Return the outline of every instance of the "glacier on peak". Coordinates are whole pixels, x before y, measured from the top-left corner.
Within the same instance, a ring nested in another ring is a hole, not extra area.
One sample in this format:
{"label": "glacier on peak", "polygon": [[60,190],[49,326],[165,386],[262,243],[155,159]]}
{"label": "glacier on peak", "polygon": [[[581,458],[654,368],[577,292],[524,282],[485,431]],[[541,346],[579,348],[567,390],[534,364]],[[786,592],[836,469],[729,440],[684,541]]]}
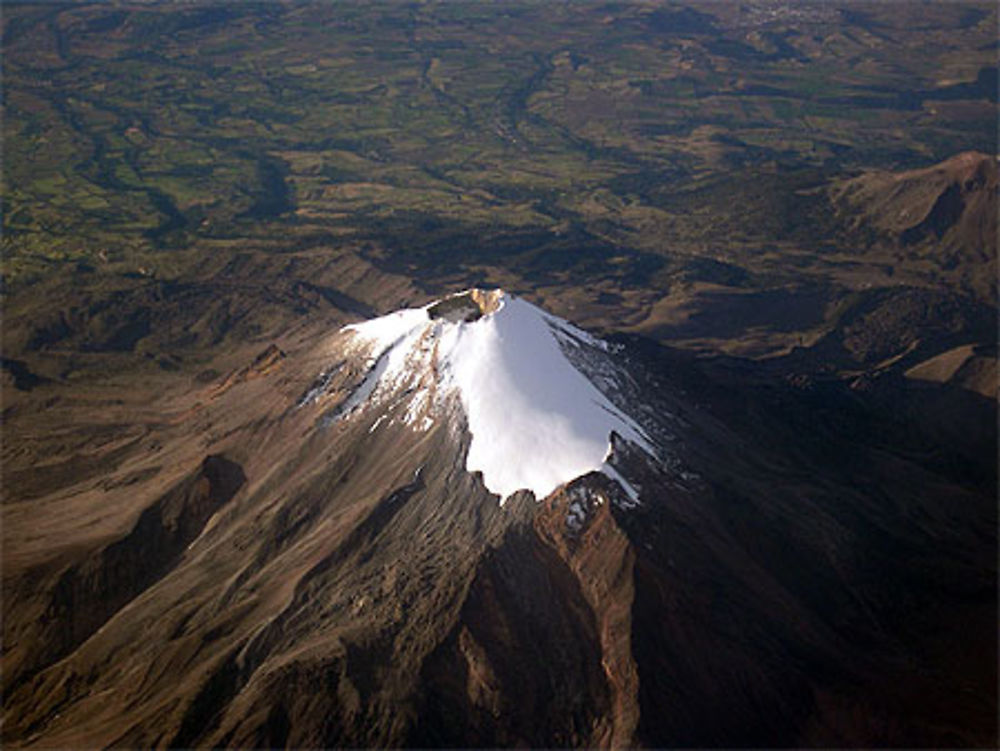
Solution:
{"label": "glacier on peak", "polygon": [[[597,469],[621,484],[632,499],[636,493],[608,462],[612,432],[655,453],[641,428],[609,400],[567,353],[585,347],[607,352],[606,343],[516,296],[501,291],[470,290],[435,302],[422,308],[408,309],[345,327],[368,352],[370,370],[365,380],[350,398],[345,413],[360,407],[368,400],[397,391],[404,384],[414,389],[414,404],[425,406],[444,395],[457,393],[472,437],[465,464],[469,472],[481,471],[486,488],[504,500],[517,490],[530,490],[541,500],[565,482]],[[426,416],[416,426],[427,428],[431,422]]]}

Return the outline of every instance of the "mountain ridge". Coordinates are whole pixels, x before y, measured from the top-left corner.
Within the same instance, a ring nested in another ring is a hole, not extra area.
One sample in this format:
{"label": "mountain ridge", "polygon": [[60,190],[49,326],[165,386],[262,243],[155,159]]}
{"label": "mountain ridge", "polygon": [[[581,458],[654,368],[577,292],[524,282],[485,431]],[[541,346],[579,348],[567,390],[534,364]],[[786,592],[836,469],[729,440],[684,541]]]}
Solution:
{"label": "mountain ridge", "polygon": [[[208,383],[149,408],[169,412],[118,472],[138,479],[106,491],[84,483],[71,494],[77,513],[151,496],[161,473],[198,465],[207,447],[243,468],[247,482],[202,528],[160,579],[110,616],[106,623],[58,661],[26,668],[4,654],[6,741],[15,747],[118,744],[131,746],[730,745],[740,739],[797,745],[977,743],[993,734],[988,675],[976,673],[964,653],[989,649],[989,607],[996,572],[989,555],[996,507],[983,491],[961,485],[875,443],[848,446],[840,435],[859,435],[849,411],[824,419],[788,391],[773,405],[767,391],[708,384],[695,363],[663,362],[626,341],[612,346],[629,379],[622,386],[651,440],[670,449],[655,460],[637,445],[613,436],[614,465],[639,494],[640,504],[603,472],[589,472],[539,500],[517,491],[503,505],[464,461],[474,439],[461,409],[421,431],[401,419],[407,405],[377,400],[339,420],[323,419],[361,384],[373,365],[367,348],[347,355],[355,334],[337,328],[282,341],[249,362],[272,362],[278,349],[286,356],[254,377]],[[5,644],[25,651],[43,648],[48,638],[30,614],[45,609],[66,566],[110,543],[87,540],[82,516],[61,560],[5,569]],[[886,689],[886,675],[924,688],[910,696]],[[38,509],[57,508],[66,491],[35,499]],[[808,421],[815,436],[803,436],[795,420]],[[301,403],[319,380],[321,398]],[[943,701],[938,685],[965,698]],[[979,686],[975,702],[959,687]],[[964,638],[942,641],[941,627]]]}

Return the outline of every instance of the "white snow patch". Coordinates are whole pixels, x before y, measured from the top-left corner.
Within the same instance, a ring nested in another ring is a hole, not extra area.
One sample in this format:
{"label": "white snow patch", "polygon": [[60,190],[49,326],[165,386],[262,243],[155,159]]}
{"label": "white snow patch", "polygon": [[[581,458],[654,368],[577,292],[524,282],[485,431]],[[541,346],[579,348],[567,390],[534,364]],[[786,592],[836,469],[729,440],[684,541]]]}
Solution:
{"label": "white snow patch", "polygon": [[572,531],[579,531],[582,527],[586,519],[586,513],[583,507],[580,503],[572,502],[569,508],[566,521],[567,527]]}
{"label": "white snow patch", "polygon": [[640,505],[639,494],[633,486],[609,463],[605,462],[600,469],[606,475],[617,482],[625,492],[629,500],[618,504],[628,509]]}
{"label": "white snow patch", "polygon": [[379,384],[388,364],[388,359],[384,354],[376,361],[374,366],[366,375],[361,383],[340,407],[341,414],[349,414],[369,399]]}
{"label": "white snow patch", "polygon": [[434,402],[457,390],[472,437],[466,461],[467,471],[482,471],[485,486],[504,500],[518,490],[529,489],[540,500],[564,483],[590,471],[599,470],[621,483],[631,498],[638,501],[634,489],[605,461],[609,453],[611,431],[654,452],[642,431],[634,421],[615,407],[566,355],[564,349],[588,345],[608,352],[606,343],[516,297],[501,292],[497,309],[472,322],[432,319],[425,308],[407,310],[348,327],[371,346],[372,371],[345,406],[353,409],[363,401],[374,400],[407,384],[418,390],[403,421],[425,431],[432,423],[427,380],[437,385]]}
{"label": "white snow patch", "polygon": [[346,326],[344,330],[357,332],[364,340],[373,344],[373,354],[376,358],[416,328],[428,321],[426,310],[422,309],[406,309],[360,323]]}

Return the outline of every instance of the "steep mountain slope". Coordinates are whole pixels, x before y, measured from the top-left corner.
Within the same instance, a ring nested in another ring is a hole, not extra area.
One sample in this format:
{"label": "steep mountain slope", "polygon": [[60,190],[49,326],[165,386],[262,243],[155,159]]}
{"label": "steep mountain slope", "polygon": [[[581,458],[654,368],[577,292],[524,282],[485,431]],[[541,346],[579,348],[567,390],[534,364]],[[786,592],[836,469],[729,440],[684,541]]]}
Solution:
{"label": "steep mountain slope", "polygon": [[982,153],[966,152],[927,168],[896,173],[876,171],[845,181],[835,189],[834,196],[857,207],[862,207],[867,218],[877,229],[895,236],[902,245],[913,245],[933,234],[940,240],[949,235],[950,245],[963,246],[971,252],[979,250],[981,262],[990,260],[985,250],[996,242],[996,214],[988,209],[997,189],[997,158]]}
{"label": "steep mountain slope", "polygon": [[411,309],[351,328],[370,349],[371,370],[347,401],[337,406],[337,416],[397,396],[403,388],[411,400],[404,421],[423,431],[433,424],[432,415],[451,394],[458,395],[472,438],[465,467],[471,472],[482,471],[485,486],[503,499],[523,488],[542,498],[552,493],[558,486],[590,470],[601,468],[614,476],[616,471],[604,462],[609,453],[609,436],[614,432],[653,451],[641,429],[599,390],[592,379],[599,378],[603,387],[620,393],[622,374],[616,372],[605,343],[521,300],[497,290],[490,293],[477,291],[456,295],[423,309]]}
{"label": "steep mountain slope", "polygon": [[744,378],[729,382],[683,358],[641,342],[605,343],[510,294],[474,290],[332,332],[300,329],[215,381],[163,392],[146,404],[134,439],[104,448],[107,469],[44,484],[4,503],[4,740],[11,746],[359,746],[984,745],[996,740],[996,511],[991,486],[897,449],[879,433],[868,442],[862,410],[832,394],[818,407],[801,394]]}
{"label": "steep mountain slope", "polygon": [[890,240],[900,249],[901,258],[909,262],[926,260],[947,277],[955,274],[964,288],[995,304],[997,298],[996,275],[998,170],[996,156],[977,152],[964,152],[927,168],[898,172],[874,170],[850,179],[836,181],[830,192],[831,198],[853,226]]}

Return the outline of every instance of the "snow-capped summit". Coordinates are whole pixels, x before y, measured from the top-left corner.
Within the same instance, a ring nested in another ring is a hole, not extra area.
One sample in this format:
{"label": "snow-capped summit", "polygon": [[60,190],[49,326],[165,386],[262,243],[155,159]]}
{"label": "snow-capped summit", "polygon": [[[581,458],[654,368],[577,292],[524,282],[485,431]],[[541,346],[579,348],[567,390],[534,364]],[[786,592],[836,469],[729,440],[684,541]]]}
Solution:
{"label": "snow-capped summit", "polygon": [[352,343],[368,356],[369,370],[364,380],[342,405],[340,414],[347,415],[400,394],[410,395],[405,420],[418,430],[426,429],[458,399],[472,437],[465,464],[468,472],[481,471],[486,488],[504,499],[518,490],[530,490],[540,500],[564,483],[595,469],[617,480],[634,499],[635,492],[609,463],[612,433],[653,453],[647,438],[637,423],[610,400],[620,376],[606,343],[506,291],[472,289],[440,300],[422,308],[407,309],[345,328],[356,337]]}

